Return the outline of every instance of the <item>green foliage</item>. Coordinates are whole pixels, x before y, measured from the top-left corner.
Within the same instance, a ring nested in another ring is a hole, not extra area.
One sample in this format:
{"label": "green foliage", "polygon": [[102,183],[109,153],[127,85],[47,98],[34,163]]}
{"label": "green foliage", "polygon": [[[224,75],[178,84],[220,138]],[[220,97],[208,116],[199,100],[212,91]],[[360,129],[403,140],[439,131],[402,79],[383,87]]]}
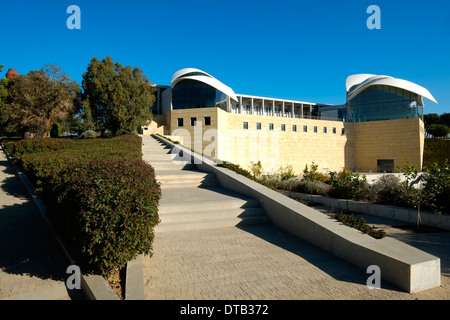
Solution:
{"label": "green foliage", "polygon": [[281,181],[288,181],[296,177],[295,173],[292,167],[293,166],[287,165],[289,166],[281,167],[279,168],[278,172],[278,176]]}
{"label": "green foliage", "polygon": [[346,214],[341,212],[337,212],[334,217],[339,221],[348,226],[356,229],[377,239],[381,239],[385,237],[386,233],[382,230],[376,229],[375,227],[368,225],[363,217],[356,218],[351,214]]}
{"label": "green foliage", "polygon": [[84,90],[84,108],[87,119],[91,119],[97,125],[97,129],[103,131],[108,130],[116,137],[122,129],[128,132],[132,132],[136,131],[138,127],[145,125],[152,117],[150,106],[155,102],[155,88],[139,68],[124,67],[119,63],[114,63],[110,56],[100,61],[96,57],[92,58],[87,70],[83,75],[82,86]]}
{"label": "green foliage", "polygon": [[51,129],[50,132],[50,137],[55,138],[60,136],[62,129],[61,125],[57,122],[53,124]]}
{"label": "green foliage", "polygon": [[359,200],[367,197],[368,193],[368,184],[365,176],[360,176],[358,172],[353,172],[348,169],[344,169],[338,173],[334,171],[330,172],[330,196],[338,198]]}
{"label": "green foliage", "polygon": [[308,165],[305,165],[305,167],[303,171],[303,180],[310,181],[310,182],[315,181],[327,182],[329,181],[329,177],[319,172],[318,171],[318,165],[313,162],[310,166],[310,169],[308,169]]}
{"label": "green foliage", "polygon": [[446,137],[450,132],[450,128],[447,126],[443,124],[432,124],[427,130],[427,132],[436,138]]}
{"label": "green foliage", "polygon": [[450,161],[450,140],[441,139],[435,138],[426,138],[425,140],[423,164],[425,168],[429,167],[435,163],[442,164],[446,161]]}
{"label": "green foliage", "polygon": [[70,165],[57,176],[53,175],[49,178],[49,187],[46,191],[46,201],[52,199],[53,217],[59,229],[64,229],[65,234],[73,235],[71,242],[76,243],[94,271],[108,275],[114,270],[120,269],[139,254],[151,254],[153,237],[153,228],[159,222],[158,213],[158,204],[160,196],[159,184],[155,180],[153,167],[141,160],[127,161],[119,159],[110,160],[97,159]]}
{"label": "green foliage", "polygon": [[425,178],[424,190],[424,194],[429,195],[428,200],[426,204],[436,212],[439,213],[445,212],[450,214],[450,165],[447,160],[442,164],[440,165],[436,163],[428,167]]}
{"label": "green foliage", "polygon": [[8,81],[8,95],[7,102],[0,111],[0,120],[6,132],[23,131],[21,132],[29,131],[35,134],[39,137],[46,137],[53,123],[64,119],[74,110],[80,89],[78,84],[70,79],[66,74],[62,73],[59,67],[55,65],[48,65],[42,69],[37,71],[30,71],[26,76],[20,75],[13,78]]}
{"label": "green foliage", "polygon": [[122,268],[125,263],[141,253],[150,254],[153,235],[153,228],[159,221],[157,207],[160,196],[160,189],[151,166],[142,161],[141,137],[133,135],[126,135],[108,139],[55,139],[41,138],[4,142],[6,150],[23,169],[34,183],[47,208],[59,234],[74,247],[80,257],[87,262],[87,267],[93,271],[107,275],[114,270]]}

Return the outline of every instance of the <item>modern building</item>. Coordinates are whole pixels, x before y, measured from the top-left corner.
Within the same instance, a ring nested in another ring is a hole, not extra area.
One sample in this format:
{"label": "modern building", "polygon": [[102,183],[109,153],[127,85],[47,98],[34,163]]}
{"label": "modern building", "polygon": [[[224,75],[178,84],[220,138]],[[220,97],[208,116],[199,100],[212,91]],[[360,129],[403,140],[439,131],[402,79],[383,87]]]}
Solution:
{"label": "modern building", "polygon": [[314,162],[322,170],[340,171],[343,167],[362,172],[390,172],[407,160],[417,168],[422,169],[424,138],[423,110],[425,98],[437,103],[428,90],[411,82],[387,76],[360,74],[349,76],[346,82],[347,102],[342,105],[327,105],[318,103],[239,94],[206,72],[193,68],[187,68],[178,71],[173,75],[170,86],[157,86],[157,99],[152,108],[154,116],[151,124],[144,129],[144,133],[157,133],[165,135],[209,157],[238,164],[247,169],[254,163],[260,161],[265,172],[274,172],[281,168],[290,166],[298,173]]}

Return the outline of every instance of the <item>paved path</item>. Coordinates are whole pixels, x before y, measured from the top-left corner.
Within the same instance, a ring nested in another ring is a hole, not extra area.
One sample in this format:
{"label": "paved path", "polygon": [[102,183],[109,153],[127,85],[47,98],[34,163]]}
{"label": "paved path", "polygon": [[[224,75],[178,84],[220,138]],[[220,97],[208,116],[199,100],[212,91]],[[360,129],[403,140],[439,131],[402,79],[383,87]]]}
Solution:
{"label": "paved path", "polygon": [[[442,283],[440,287],[413,294],[406,293],[382,281],[381,289],[369,289],[366,285],[368,275],[365,272],[336,257],[269,224],[263,224],[244,226],[219,226],[208,228],[181,230],[166,228],[163,218],[161,224],[155,228],[154,254],[151,258],[144,257],[144,266],[145,298],[157,300],[203,299],[214,300],[224,299],[273,300],[281,299],[290,300],[318,299],[323,300],[335,299],[402,300],[424,299],[443,300],[450,299],[450,250],[450,233],[428,234],[409,234],[389,227],[394,222],[385,220],[377,222],[387,230],[397,230],[390,234],[401,240],[441,257]],[[162,202],[166,201],[163,184]],[[183,193],[179,193],[179,198],[183,199]]]}
{"label": "paved path", "polygon": [[0,300],[58,300],[85,299],[79,291],[69,293],[65,285],[67,276],[66,271],[68,264],[61,250],[57,244],[45,221],[28,195],[25,188],[8,161],[4,152],[0,149]]}

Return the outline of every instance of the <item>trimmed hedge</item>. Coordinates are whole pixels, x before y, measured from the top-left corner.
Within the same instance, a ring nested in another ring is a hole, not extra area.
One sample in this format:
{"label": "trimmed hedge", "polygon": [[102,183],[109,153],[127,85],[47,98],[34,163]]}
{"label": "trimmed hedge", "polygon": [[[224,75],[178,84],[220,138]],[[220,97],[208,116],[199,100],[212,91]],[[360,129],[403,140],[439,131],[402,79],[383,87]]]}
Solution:
{"label": "trimmed hedge", "polygon": [[5,147],[12,156],[14,160],[27,174],[35,185],[46,206],[58,233],[76,252],[89,271],[100,273],[106,276],[123,267],[139,254],[152,254],[153,228],[159,222],[158,205],[161,194],[159,183],[155,179],[154,169],[142,160],[141,148],[142,142],[140,136],[126,135],[108,139],[71,140],[65,139],[28,139],[15,142],[6,142]]}
{"label": "trimmed hedge", "polygon": [[445,163],[446,160],[450,162],[450,140],[433,138],[426,138],[425,141],[424,149],[423,166],[426,168],[434,164],[434,163],[441,164]]}

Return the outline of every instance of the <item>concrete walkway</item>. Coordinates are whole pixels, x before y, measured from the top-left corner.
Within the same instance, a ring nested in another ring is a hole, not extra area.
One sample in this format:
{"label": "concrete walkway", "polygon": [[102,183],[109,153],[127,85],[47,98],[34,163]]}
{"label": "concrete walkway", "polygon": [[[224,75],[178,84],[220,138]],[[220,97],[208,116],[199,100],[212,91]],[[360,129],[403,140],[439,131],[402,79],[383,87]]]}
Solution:
{"label": "concrete walkway", "polygon": [[[167,206],[176,203],[188,203],[197,192],[204,192],[204,205],[211,209],[218,207],[207,196],[202,187],[192,185],[186,188],[167,188],[163,181],[162,185],[161,214],[161,224],[155,228],[154,256],[144,258],[145,299],[179,299],[217,300],[221,299],[276,300],[334,299],[351,300],[359,299],[378,300],[407,300],[422,299],[445,300],[450,299],[450,247],[450,233],[424,234],[409,234],[399,231],[391,234],[397,238],[440,257],[442,266],[442,286],[414,294],[403,292],[387,283],[382,282],[381,289],[369,289],[366,285],[368,274],[326,252],[267,223],[248,225],[219,224],[200,227],[202,223],[193,214],[194,210],[186,209],[186,213],[191,219],[189,226],[184,228],[174,227],[177,223],[177,219],[168,219]],[[163,172],[171,165],[156,161],[159,146],[159,153],[166,154],[170,151],[150,137],[144,136],[144,159],[156,167],[157,176],[164,176]],[[378,220],[379,226],[384,225],[388,229],[399,223],[394,221]],[[183,210],[179,210],[178,217],[182,217]]]}
{"label": "concrete walkway", "polygon": [[68,276],[66,270],[69,264],[46,223],[30,198],[24,186],[11,166],[3,150],[0,150],[0,300],[77,300],[84,299],[84,295],[78,290],[72,291],[66,289],[65,282]]}

